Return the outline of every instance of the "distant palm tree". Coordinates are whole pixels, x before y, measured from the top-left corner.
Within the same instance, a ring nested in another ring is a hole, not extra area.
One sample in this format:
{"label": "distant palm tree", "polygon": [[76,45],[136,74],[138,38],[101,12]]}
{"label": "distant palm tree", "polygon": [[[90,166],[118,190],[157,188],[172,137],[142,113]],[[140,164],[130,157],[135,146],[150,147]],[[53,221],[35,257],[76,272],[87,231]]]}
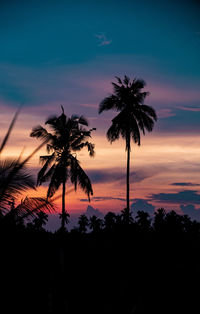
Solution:
{"label": "distant palm tree", "polygon": [[113,230],[116,224],[116,220],[117,218],[116,214],[112,212],[108,212],[104,217],[104,223],[105,229],[111,231],[109,230]]}
{"label": "distant palm tree", "polygon": [[47,225],[46,224],[48,220],[48,214],[44,213],[46,212],[40,211],[41,212],[37,213],[37,215],[33,221],[35,230],[39,231],[43,230],[43,225]]}
{"label": "distant palm tree", "polygon": [[90,217],[90,221],[89,223],[90,229],[94,232],[99,232],[103,226],[103,220],[94,215]]}
{"label": "distant palm tree", "polygon": [[144,104],[144,101],[149,92],[142,91],[146,84],[143,80],[134,78],[132,82],[126,75],[124,78],[122,81],[120,78],[116,77],[118,84],[112,83],[114,89],[114,93],[107,97],[102,100],[99,107],[99,113],[102,113],[103,111],[113,109],[119,112],[117,116],[113,119],[110,127],[107,132],[107,138],[111,143],[116,140],[121,136],[126,141],[127,159],[127,171],[126,180],[127,190],[126,194],[127,208],[128,212],[130,211],[129,184],[130,162],[130,153],[131,149],[130,145],[131,137],[136,144],[140,145],[141,130],[144,135],[146,130],[147,132],[153,131],[154,123],[157,119],[156,111],[151,107]]}
{"label": "distant palm tree", "polygon": [[40,185],[45,182],[50,181],[47,193],[47,198],[52,197],[62,184],[62,204],[61,225],[61,229],[64,230],[69,214],[66,213],[65,208],[65,204],[66,182],[70,179],[76,190],[78,183],[90,200],[90,195],[93,194],[92,186],[89,178],[81,167],[77,157],[76,152],[80,151],[82,148],[87,147],[90,157],[94,156],[94,144],[86,140],[91,137],[91,132],[96,129],[86,129],[85,126],[89,126],[87,120],[82,116],[74,115],[70,118],[65,115],[62,105],[62,115],[50,117],[45,124],[49,125],[53,133],[51,133],[41,126],[34,127],[30,135],[30,136],[45,140],[47,141],[47,152],[52,154],[44,156],[40,156],[40,161],[42,162],[43,166],[38,175],[37,184]]}
{"label": "distant palm tree", "polygon": [[84,214],[80,215],[80,216],[78,220],[79,230],[81,233],[86,233],[87,229],[87,227],[89,224],[89,222],[87,216]]}
{"label": "distant palm tree", "polygon": [[127,208],[123,208],[125,209],[121,210],[121,213],[119,222],[128,225],[126,224],[130,224],[134,222],[134,219],[133,219],[131,211]]}

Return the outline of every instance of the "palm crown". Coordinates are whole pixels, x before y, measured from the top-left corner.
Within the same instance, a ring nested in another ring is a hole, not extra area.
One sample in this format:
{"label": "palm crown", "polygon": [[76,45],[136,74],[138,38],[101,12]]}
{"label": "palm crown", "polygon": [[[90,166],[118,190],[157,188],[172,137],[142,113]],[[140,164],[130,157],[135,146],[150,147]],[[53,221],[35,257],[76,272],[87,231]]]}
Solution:
{"label": "palm crown", "polygon": [[[91,137],[91,132],[96,129],[86,129],[88,122],[83,116],[73,115],[71,117],[67,117],[64,113],[63,107],[62,110],[62,114],[58,117],[54,116],[49,118],[45,123],[50,127],[52,131],[51,133],[41,126],[36,126],[29,136],[47,140],[47,151],[50,155],[40,156],[40,160],[43,166],[38,175],[38,185],[40,185],[44,182],[50,181],[47,193],[47,197],[52,197],[62,183],[63,185],[63,197],[65,193],[65,184],[69,178],[70,179],[76,191],[78,183],[87,195],[89,200],[93,192],[91,183],[89,178],[80,165],[76,153],[86,146],[90,156],[94,156],[94,144],[93,144],[87,140]],[[64,208],[63,208],[62,213],[64,220],[65,212]],[[63,198],[63,205],[65,208],[64,202]]]}
{"label": "palm crown", "polygon": [[120,112],[112,121],[112,126],[108,129],[107,134],[109,141],[113,142],[121,136],[127,140],[129,133],[135,143],[139,145],[141,144],[140,135],[141,130],[144,135],[146,130],[150,132],[153,130],[154,122],[158,119],[155,110],[151,107],[144,104],[145,97],[150,94],[147,92],[141,91],[146,85],[144,81],[140,79],[135,79],[134,78],[132,82],[126,75],[123,81],[117,77],[118,84],[112,82],[114,93],[108,97],[104,98],[99,107],[99,113],[102,113],[103,111],[113,109]]}

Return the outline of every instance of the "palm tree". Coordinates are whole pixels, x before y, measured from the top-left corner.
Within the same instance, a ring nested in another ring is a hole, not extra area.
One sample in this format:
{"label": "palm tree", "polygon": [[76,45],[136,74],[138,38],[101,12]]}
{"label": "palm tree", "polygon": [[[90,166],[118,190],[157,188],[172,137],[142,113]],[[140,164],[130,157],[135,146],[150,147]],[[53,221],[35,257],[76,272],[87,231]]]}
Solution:
{"label": "palm tree", "polygon": [[41,212],[37,213],[37,215],[33,221],[35,230],[39,231],[44,230],[43,227],[44,224],[45,226],[48,220],[48,214],[44,213],[46,212],[40,211]]}
{"label": "palm tree", "polygon": [[99,232],[103,226],[103,221],[102,219],[97,217],[97,216],[94,215],[90,217],[90,221],[89,223],[90,229],[94,232]]}
{"label": "palm tree", "polygon": [[89,226],[89,221],[86,215],[84,214],[80,215],[80,216],[78,220],[79,230],[81,233],[86,233],[87,229],[88,224]]}
{"label": "palm tree", "polygon": [[154,122],[158,119],[155,110],[151,107],[144,104],[144,101],[149,92],[142,91],[146,84],[143,80],[134,78],[132,82],[129,77],[125,76],[123,80],[118,77],[116,77],[118,84],[112,82],[114,92],[110,95],[102,100],[99,107],[99,113],[102,113],[103,111],[113,109],[120,113],[113,119],[111,125],[107,132],[107,138],[111,143],[116,140],[121,136],[126,141],[127,161],[127,168],[126,183],[127,189],[126,193],[127,211],[130,212],[130,208],[129,189],[130,191],[129,182],[130,164],[131,138],[136,144],[140,145],[141,131],[145,136],[145,131],[149,132],[153,130]]}
{"label": "palm tree", "polygon": [[65,224],[68,220],[68,214],[66,214],[65,207],[66,182],[70,179],[76,190],[78,183],[87,196],[90,201],[90,195],[93,195],[92,185],[89,178],[80,165],[76,153],[85,147],[87,147],[90,157],[94,157],[94,144],[86,140],[91,137],[91,132],[96,129],[86,129],[88,122],[83,116],[73,115],[70,118],[65,115],[63,107],[61,105],[62,113],[59,117],[55,116],[48,118],[45,124],[49,125],[52,131],[51,133],[41,126],[34,127],[30,135],[30,136],[45,140],[47,141],[47,152],[52,154],[39,157],[43,165],[42,169],[38,172],[37,184],[40,185],[45,182],[50,181],[47,193],[47,199],[52,197],[62,184],[62,204],[61,225],[61,229],[65,230]]}
{"label": "palm tree", "polygon": [[110,231],[113,230],[116,224],[116,214],[112,212],[108,212],[104,217],[104,223],[105,229]]}

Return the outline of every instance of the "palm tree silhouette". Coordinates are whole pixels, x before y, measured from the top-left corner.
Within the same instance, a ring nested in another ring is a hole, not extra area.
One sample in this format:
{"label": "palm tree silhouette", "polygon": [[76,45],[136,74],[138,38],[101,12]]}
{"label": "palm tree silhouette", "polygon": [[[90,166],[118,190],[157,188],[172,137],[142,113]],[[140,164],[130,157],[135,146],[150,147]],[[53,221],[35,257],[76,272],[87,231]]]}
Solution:
{"label": "palm tree silhouette", "polygon": [[49,125],[53,133],[51,133],[41,126],[34,127],[30,135],[30,136],[45,140],[47,141],[47,151],[51,155],[40,156],[40,160],[43,165],[42,169],[38,172],[37,184],[40,185],[45,182],[50,181],[47,193],[47,198],[51,198],[62,184],[62,204],[61,225],[61,229],[65,230],[65,224],[68,220],[69,214],[66,213],[65,208],[65,203],[66,183],[69,178],[76,189],[77,189],[77,183],[87,195],[90,201],[90,195],[93,194],[92,186],[89,178],[82,168],[77,158],[76,152],[80,151],[82,148],[87,147],[90,157],[94,157],[94,144],[86,140],[91,137],[91,133],[95,128],[89,130],[84,127],[89,125],[87,121],[83,116],[73,115],[70,118],[65,115],[63,107],[61,105],[62,113],[59,117],[55,116],[48,118],[45,124]]}
{"label": "palm tree silhouette", "polygon": [[94,215],[90,217],[90,221],[89,223],[90,229],[94,232],[99,232],[103,226],[103,220]]}
{"label": "palm tree silhouette", "polygon": [[43,225],[47,225],[46,224],[48,220],[48,214],[44,213],[46,212],[40,211],[41,212],[37,213],[37,215],[33,221],[35,229],[38,231],[44,230],[43,229]]}
{"label": "palm tree silhouette", "polygon": [[89,222],[87,216],[84,214],[80,215],[80,216],[78,220],[79,230],[81,233],[86,233],[87,229],[87,227],[89,224]]}
{"label": "palm tree silhouette", "polygon": [[153,130],[154,122],[158,119],[155,110],[151,107],[144,104],[144,101],[149,92],[142,91],[146,84],[143,80],[134,78],[132,82],[130,78],[125,75],[123,81],[118,77],[116,77],[118,84],[112,82],[114,93],[110,95],[102,100],[99,106],[99,113],[102,113],[103,111],[113,109],[119,112],[113,120],[111,125],[107,132],[107,138],[111,143],[116,140],[121,136],[126,141],[127,159],[127,167],[126,184],[127,188],[126,195],[127,209],[129,213],[130,209],[130,205],[129,192],[130,188],[129,184],[130,166],[130,153],[131,149],[130,145],[131,139],[137,144],[140,145],[141,131],[144,135],[146,130],[149,132]]}
{"label": "palm tree silhouette", "polygon": [[108,212],[104,217],[104,223],[105,229],[110,231],[114,229],[116,222],[116,214],[112,212]]}

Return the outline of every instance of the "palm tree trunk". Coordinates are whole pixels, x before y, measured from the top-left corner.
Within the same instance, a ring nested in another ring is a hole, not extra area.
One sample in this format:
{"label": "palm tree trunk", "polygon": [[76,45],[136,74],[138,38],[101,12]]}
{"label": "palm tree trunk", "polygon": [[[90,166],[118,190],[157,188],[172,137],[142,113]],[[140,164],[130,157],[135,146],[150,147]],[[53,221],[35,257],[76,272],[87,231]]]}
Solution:
{"label": "palm tree trunk", "polygon": [[126,189],[127,187],[126,195],[127,207],[126,205],[127,209],[127,215],[129,218],[130,208],[130,196],[129,198],[130,186],[129,180],[130,174],[130,133],[128,130],[126,140],[127,156],[127,166],[126,183]]}
{"label": "palm tree trunk", "polygon": [[61,225],[61,229],[64,230],[65,228],[65,186],[66,184],[64,179],[63,184],[62,199],[62,214]]}

